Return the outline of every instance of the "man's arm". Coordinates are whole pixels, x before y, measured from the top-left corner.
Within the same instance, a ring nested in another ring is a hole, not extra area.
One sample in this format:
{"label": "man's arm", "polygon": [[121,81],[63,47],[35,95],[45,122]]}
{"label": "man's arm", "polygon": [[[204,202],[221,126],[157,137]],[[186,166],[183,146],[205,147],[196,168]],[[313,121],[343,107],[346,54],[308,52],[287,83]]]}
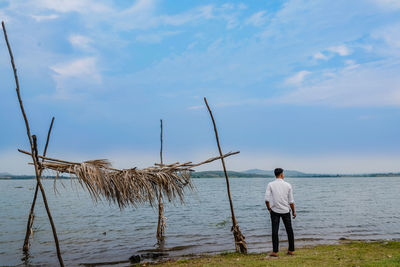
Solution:
{"label": "man's arm", "polygon": [[265,201],[268,211],[271,212],[270,204],[269,201]]}
{"label": "man's arm", "polygon": [[297,218],[296,217],[296,215],[294,203],[290,203],[290,206],[292,211],[293,219]]}
{"label": "man's arm", "polygon": [[296,218],[296,214],[294,204],[293,191],[291,186],[290,184],[289,193],[288,191],[289,204],[291,208],[293,217],[294,220]]}
{"label": "man's arm", "polygon": [[271,188],[270,184],[268,184],[265,195],[265,201],[268,211],[271,212],[270,201],[269,203],[271,196]]}

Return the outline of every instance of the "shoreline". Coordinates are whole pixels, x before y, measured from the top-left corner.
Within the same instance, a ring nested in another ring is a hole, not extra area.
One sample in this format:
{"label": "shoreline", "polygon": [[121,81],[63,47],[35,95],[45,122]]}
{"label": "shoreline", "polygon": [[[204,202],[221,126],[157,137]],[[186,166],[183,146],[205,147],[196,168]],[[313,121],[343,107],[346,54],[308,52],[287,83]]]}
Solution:
{"label": "shoreline", "polygon": [[129,260],[121,260],[105,262],[81,263],[79,265],[88,267],[103,266],[172,266],[253,266],[285,266],[289,265],[298,266],[299,264],[305,266],[322,266],[320,264],[353,266],[356,265],[372,264],[371,266],[386,264],[385,266],[396,266],[400,265],[400,240],[365,240],[339,239],[335,244],[326,244],[304,245],[297,248],[294,256],[286,255],[286,246],[284,245],[277,258],[269,257],[270,251],[266,252],[253,252],[245,255],[235,252],[222,252],[199,254],[191,254],[167,258],[163,258],[143,259],[137,263],[138,258]]}
{"label": "shoreline", "polygon": [[330,266],[334,265],[347,266],[400,266],[400,241],[392,241],[386,240],[372,241],[347,240],[340,240],[338,244],[324,244],[312,246],[305,246],[298,248],[293,256],[287,255],[285,249],[280,251],[278,258],[268,257],[269,252],[257,253],[250,253],[246,255],[234,252],[225,252],[214,255],[199,255],[184,259],[173,259],[157,262],[144,262],[136,264],[135,266],[157,265],[168,266],[263,266],[320,266],[325,265]]}

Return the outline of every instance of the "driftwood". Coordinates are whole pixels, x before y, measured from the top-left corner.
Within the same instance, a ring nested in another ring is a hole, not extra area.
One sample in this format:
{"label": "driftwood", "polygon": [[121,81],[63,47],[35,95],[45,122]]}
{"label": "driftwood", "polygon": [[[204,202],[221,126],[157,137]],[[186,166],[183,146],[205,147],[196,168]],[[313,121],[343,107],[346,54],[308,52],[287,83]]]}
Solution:
{"label": "driftwood", "polygon": [[[155,202],[161,191],[162,197],[170,201],[179,198],[181,202],[184,202],[183,196],[185,187],[193,188],[190,177],[191,172],[193,167],[204,164],[239,153],[239,151],[228,153],[218,157],[211,158],[205,161],[195,164],[191,162],[183,163],[176,163],[163,166],[155,166],[142,169],[134,168],[120,170],[112,168],[108,160],[103,159],[87,161],[81,163],[62,160],[41,156],[37,157],[45,160],[40,167],[44,169],[54,170],[59,173],[67,173],[76,176],[82,187],[86,188],[94,201],[99,201],[102,197],[111,202],[115,202],[122,208],[128,205],[136,206],[147,202],[152,206],[155,207]],[[18,151],[31,156],[31,153],[19,149]]]}
{"label": "driftwood", "polygon": [[[158,218],[157,231],[156,236],[158,245],[162,246],[164,242],[164,234],[166,222],[165,221],[164,212],[164,208],[161,191],[160,190],[158,197]],[[164,121],[160,120],[160,166],[163,166],[163,122]]]}
{"label": "driftwood", "polygon": [[215,121],[211,110],[207,102],[206,98],[204,98],[204,101],[206,105],[212,120],[214,130],[217,144],[219,152],[221,157],[221,161],[223,168],[226,180],[227,190],[230,206],[232,218],[232,225],[233,223],[231,230],[233,232],[235,243],[235,248],[237,252],[241,251],[239,252],[246,254],[247,252],[247,247],[244,235],[241,232],[236,220],[231,196],[230,191],[229,180],[225,164],[224,157],[222,157],[222,152],[219,141],[218,133]]}
{"label": "driftwood", "polygon": [[24,120],[27,134],[31,150],[31,155],[35,169],[35,174],[38,186],[41,192],[46,211],[49,219],[52,230],[57,252],[57,256],[60,264],[60,266],[64,266],[61,254],[57,235],[56,230],[51,214],[47,201],[44,189],[41,183],[41,173],[39,169],[39,161],[37,147],[37,143],[36,136],[31,134],[28,120],[25,112],[20,93],[19,81],[18,79],[17,70],[15,66],[13,55],[10,44],[9,43],[7,34],[4,22],[2,20],[2,27],[8,50],[13,71],[16,85],[16,91],[20,107]]}

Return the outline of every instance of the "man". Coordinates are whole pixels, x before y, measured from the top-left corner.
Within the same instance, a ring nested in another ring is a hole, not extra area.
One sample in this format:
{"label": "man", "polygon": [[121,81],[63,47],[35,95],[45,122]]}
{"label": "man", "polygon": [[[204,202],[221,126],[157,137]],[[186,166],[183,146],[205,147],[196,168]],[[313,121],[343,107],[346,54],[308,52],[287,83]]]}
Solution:
{"label": "man", "polygon": [[269,255],[273,257],[278,257],[279,245],[279,238],[278,234],[280,219],[281,217],[285,226],[288,238],[289,245],[287,254],[294,255],[294,236],[291,221],[290,213],[290,209],[292,210],[293,218],[294,220],[296,217],[292,188],[290,184],[284,181],[284,173],[282,168],[276,168],[274,172],[276,179],[268,184],[265,194],[265,202],[268,210],[270,214],[272,226],[272,234],[273,252]]}

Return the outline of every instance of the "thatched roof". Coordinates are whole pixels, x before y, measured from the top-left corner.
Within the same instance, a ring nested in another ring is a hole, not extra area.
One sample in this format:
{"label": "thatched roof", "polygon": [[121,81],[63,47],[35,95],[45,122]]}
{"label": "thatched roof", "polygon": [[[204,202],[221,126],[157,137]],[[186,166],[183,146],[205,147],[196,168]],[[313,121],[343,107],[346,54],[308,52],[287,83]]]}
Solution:
{"label": "thatched roof", "polygon": [[[142,169],[135,168],[127,169],[116,169],[112,168],[110,162],[104,159],[81,162],[71,162],[62,160],[38,156],[44,160],[40,167],[44,169],[54,170],[58,173],[67,173],[76,176],[82,187],[87,189],[94,201],[99,201],[102,197],[111,202],[117,203],[120,208],[130,205],[136,206],[147,202],[152,206],[157,204],[156,200],[160,192],[165,200],[171,201],[177,198],[183,202],[184,188],[194,189],[189,176],[193,167],[199,166],[222,158],[220,157],[215,157],[199,163],[195,164],[191,162],[162,165],[156,163],[155,166]],[[230,152],[221,157],[227,157],[240,152]],[[31,155],[30,153],[19,149],[20,152]]]}

